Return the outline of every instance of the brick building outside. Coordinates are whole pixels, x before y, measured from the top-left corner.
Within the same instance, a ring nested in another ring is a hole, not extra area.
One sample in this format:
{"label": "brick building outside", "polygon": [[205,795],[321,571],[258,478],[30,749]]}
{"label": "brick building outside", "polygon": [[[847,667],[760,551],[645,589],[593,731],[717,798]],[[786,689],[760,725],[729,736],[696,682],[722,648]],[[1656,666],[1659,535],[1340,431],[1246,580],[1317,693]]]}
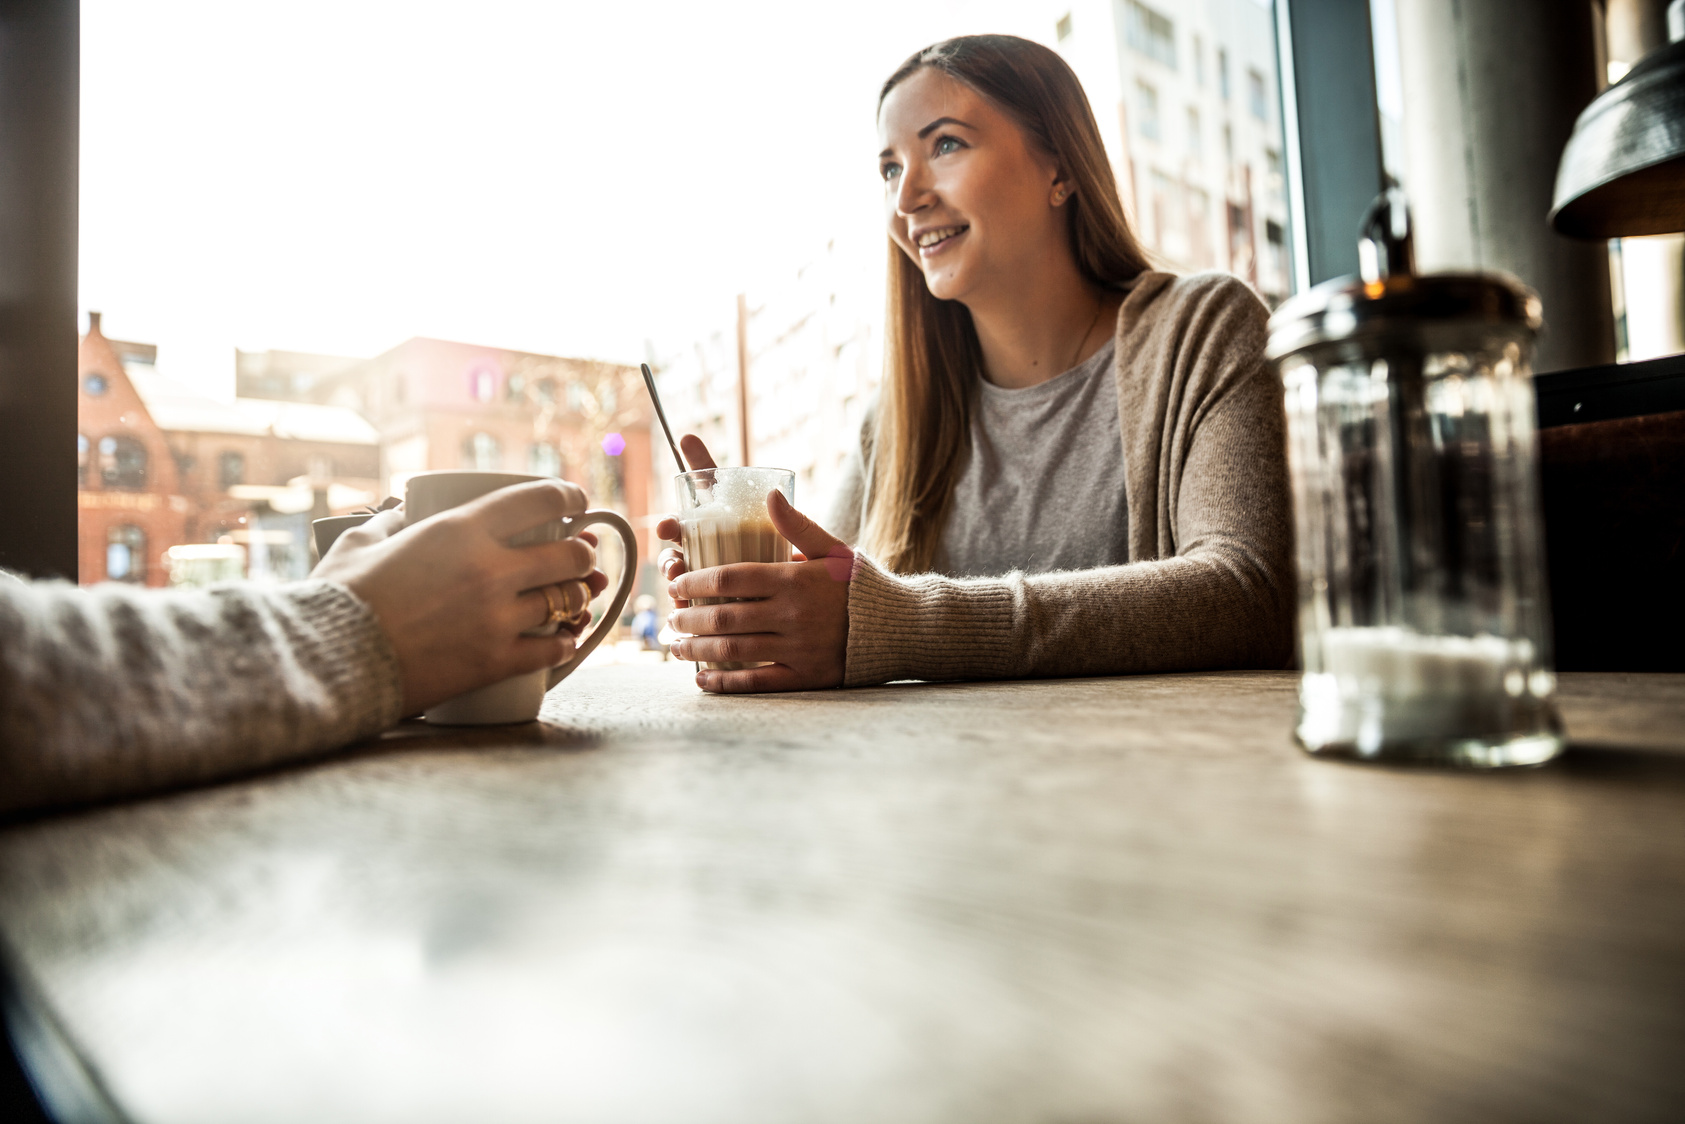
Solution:
{"label": "brick building outside", "polygon": [[126,372],[117,348],[100,333],[99,313],[91,313],[89,333],[80,342],[78,369],[78,461],[79,581],[86,584],[110,579],[160,587],[169,583],[164,551],[185,541],[192,506],[181,491],[178,469],[170,446]]}
{"label": "brick building outside", "polygon": [[[612,508],[627,517],[639,536],[640,592],[663,593],[665,584],[656,580],[653,561],[660,548],[652,533],[655,519],[672,505],[667,486],[670,471],[654,472],[651,440],[653,414],[637,367],[414,337],[377,357],[335,369],[326,358],[283,353],[239,353],[237,391],[242,395],[269,395],[346,409],[369,419],[381,436],[380,493],[401,496],[408,476],[428,470],[469,469],[564,477],[583,486],[593,506]],[[620,563],[613,540],[605,540],[604,570],[613,574]]]}
{"label": "brick building outside", "polygon": [[231,404],[176,385],[157,373],[155,346],[107,339],[100,331],[98,313],[90,313],[90,330],[81,342],[79,360],[79,581],[123,580],[157,586],[171,583],[171,563],[190,553],[177,549],[196,544],[223,544],[237,571],[253,578],[283,580],[304,577],[309,568],[309,519],[356,509],[378,498],[379,435],[368,422],[347,409],[313,404],[235,399]]}

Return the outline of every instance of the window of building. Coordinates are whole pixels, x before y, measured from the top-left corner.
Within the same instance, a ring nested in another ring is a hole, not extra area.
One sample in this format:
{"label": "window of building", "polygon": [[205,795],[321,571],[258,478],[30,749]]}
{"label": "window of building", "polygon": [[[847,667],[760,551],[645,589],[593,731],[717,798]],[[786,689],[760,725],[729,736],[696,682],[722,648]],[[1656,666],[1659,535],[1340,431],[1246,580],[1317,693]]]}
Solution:
{"label": "window of building", "polygon": [[141,442],[130,437],[108,436],[100,440],[98,447],[100,456],[101,482],[104,487],[132,489],[145,488],[147,481],[147,453]]}
{"label": "window of building", "polygon": [[242,453],[235,451],[225,451],[218,455],[218,486],[224,490],[245,483],[245,459]]}
{"label": "window of building", "polygon": [[108,580],[138,583],[144,583],[146,575],[147,540],[144,531],[137,526],[124,524],[113,527],[108,531],[106,553],[106,576]]}
{"label": "window of building", "polygon": [[1245,208],[1230,202],[1227,208],[1229,236],[1229,269],[1239,275],[1245,275],[1252,265],[1251,242],[1251,234]]}
{"label": "window of building", "polygon": [[560,451],[553,445],[546,443],[534,443],[528,449],[528,472],[534,475],[557,477],[562,476],[562,462]]}
{"label": "window of building", "polygon": [[468,376],[470,396],[477,402],[490,402],[495,397],[499,372],[489,363],[480,363],[471,369]]}
{"label": "window of building", "polygon": [[1234,145],[1232,124],[1225,123],[1222,130],[1224,154],[1226,159],[1231,162],[1234,160]]}
{"label": "window of building", "polygon": [[1272,196],[1280,199],[1284,194],[1284,175],[1281,154],[1275,149],[1266,149],[1265,153],[1267,181],[1267,189]]}
{"label": "window of building", "polygon": [[1267,85],[1264,77],[1257,69],[1250,69],[1248,73],[1248,100],[1251,114],[1260,121],[1268,121]]}
{"label": "window of building", "polygon": [[1192,47],[1195,81],[1197,86],[1204,87],[1206,80],[1205,67],[1204,44],[1202,36],[1195,34],[1192,40]]}
{"label": "window of building", "polygon": [[1226,101],[1230,98],[1230,78],[1228,53],[1225,48],[1219,48],[1217,52],[1217,58],[1218,80],[1220,97]]}
{"label": "window of building", "polygon": [[1072,32],[1072,15],[1068,12],[1057,20],[1056,28],[1057,40],[1062,42],[1069,38]]}
{"label": "window of building", "polygon": [[1161,139],[1162,129],[1159,115],[1158,94],[1154,87],[1144,82],[1137,82],[1137,90],[1139,129],[1143,137],[1156,141]]}
{"label": "window of building", "polygon": [[534,395],[541,404],[547,406],[555,405],[556,399],[556,385],[554,380],[549,378],[538,379],[534,385],[533,390]]}
{"label": "window of building", "polygon": [[464,440],[463,447],[463,468],[476,471],[500,471],[502,467],[502,453],[500,444],[497,439],[488,433],[476,432]]}
{"label": "window of building", "polygon": [[1265,252],[1260,271],[1260,285],[1275,301],[1285,297],[1288,285],[1286,273],[1287,259],[1285,240],[1285,227],[1274,220],[1265,220]]}
{"label": "window of building", "polygon": [[1169,18],[1136,0],[1129,0],[1125,7],[1126,41],[1132,49],[1172,69],[1176,68],[1176,55],[1173,23]]}
{"label": "window of building", "polygon": [[79,433],[77,437],[77,462],[78,484],[79,489],[86,489],[88,485],[89,465],[91,458],[91,444],[86,435]]}
{"label": "window of building", "polygon": [[1197,269],[1209,269],[1216,265],[1210,235],[1211,219],[1209,197],[1205,191],[1190,187],[1184,191],[1186,219],[1186,259],[1189,265]]}
{"label": "window of building", "polygon": [[1189,154],[1197,158],[1202,154],[1201,118],[1199,110],[1195,107],[1189,106],[1186,112],[1186,141]]}
{"label": "window of building", "polygon": [[88,374],[83,381],[83,389],[89,396],[96,397],[104,395],[109,388],[109,383],[105,376],[96,372]]}

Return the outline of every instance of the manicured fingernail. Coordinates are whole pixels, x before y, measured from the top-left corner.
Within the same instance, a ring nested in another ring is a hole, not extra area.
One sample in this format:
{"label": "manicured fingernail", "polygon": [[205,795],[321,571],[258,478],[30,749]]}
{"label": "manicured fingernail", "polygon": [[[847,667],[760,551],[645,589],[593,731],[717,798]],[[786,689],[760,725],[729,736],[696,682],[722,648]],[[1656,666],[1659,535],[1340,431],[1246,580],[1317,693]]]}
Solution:
{"label": "manicured fingernail", "polygon": [[676,581],[669,584],[668,591],[670,597],[676,600],[680,598],[679,597]]}

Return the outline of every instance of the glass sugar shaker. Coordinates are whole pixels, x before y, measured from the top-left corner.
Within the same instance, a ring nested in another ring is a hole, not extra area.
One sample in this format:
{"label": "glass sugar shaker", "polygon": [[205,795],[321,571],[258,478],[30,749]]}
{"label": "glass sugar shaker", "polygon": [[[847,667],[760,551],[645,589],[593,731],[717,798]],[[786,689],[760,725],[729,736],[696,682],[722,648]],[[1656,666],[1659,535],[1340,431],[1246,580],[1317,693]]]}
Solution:
{"label": "glass sugar shaker", "polygon": [[1529,363],[1542,320],[1539,298],[1511,276],[1488,273],[1415,273],[1406,201],[1396,189],[1379,198],[1365,219],[1360,242],[1361,277],[1329,281],[1289,301],[1272,316],[1267,354],[1284,382],[1297,537],[1302,675],[1295,737],[1312,754],[1371,761],[1412,761],[1476,767],[1540,764],[1566,745],[1555,705],[1536,463],[1535,398]]}

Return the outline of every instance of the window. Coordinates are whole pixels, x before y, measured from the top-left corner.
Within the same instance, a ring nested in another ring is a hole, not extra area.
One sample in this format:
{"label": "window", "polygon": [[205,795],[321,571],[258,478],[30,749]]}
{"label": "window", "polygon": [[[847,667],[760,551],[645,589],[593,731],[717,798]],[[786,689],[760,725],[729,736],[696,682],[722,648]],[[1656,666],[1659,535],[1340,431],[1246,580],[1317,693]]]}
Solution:
{"label": "window", "polygon": [[218,486],[223,490],[245,483],[245,459],[242,453],[235,451],[225,451],[218,455]]}
{"label": "window", "polygon": [[470,395],[476,402],[490,402],[495,397],[499,372],[490,362],[482,362],[474,366],[470,371],[468,377]]}
{"label": "window", "polygon": [[1176,56],[1173,24],[1170,19],[1136,0],[1130,0],[1126,5],[1126,41],[1132,49],[1172,69],[1176,68]]}
{"label": "window", "polygon": [[109,531],[106,552],[106,576],[108,580],[138,583],[144,583],[146,575],[146,536],[143,530],[137,526],[124,524],[112,527]]}
{"label": "window", "polygon": [[1209,196],[1205,191],[1190,187],[1185,191],[1187,248],[1186,257],[1188,264],[1197,269],[1211,269],[1215,264],[1210,237],[1210,226],[1211,222]]}
{"label": "window", "polygon": [[96,372],[88,374],[83,381],[83,389],[89,396],[96,397],[104,395],[109,388],[109,383],[105,376]]}
{"label": "window", "polygon": [[1234,145],[1232,125],[1225,123],[1223,127],[1223,145],[1225,158],[1232,163],[1234,157]]}
{"label": "window", "polygon": [[1265,220],[1265,252],[1260,273],[1260,286],[1277,299],[1285,298],[1287,289],[1285,231],[1283,225],[1273,220]]}
{"label": "window", "polygon": [[1249,106],[1251,114],[1260,121],[1268,121],[1268,109],[1265,78],[1257,69],[1248,70],[1248,88]]}
{"label": "window", "polygon": [[1284,195],[1284,179],[1282,161],[1280,153],[1273,149],[1266,149],[1265,154],[1267,174],[1267,189],[1272,196],[1279,199]]}
{"label": "window", "polygon": [[1252,267],[1252,253],[1251,236],[1246,209],[1231,202],[1227,207],[1229,236],[1229,270],[1239,275],[1245,276]]}
{"label": "window", "polygon": [[481,471],[500,471],[502,467],[502,453],[500,443],[492,435],[482,432],[475,432],[463,442],[463,467],[470,470]]}
{"label": "window", "polygon": [[1072,32],[1072,17],[1070,13],[1067,13],[1058,19],[1056,26],[1057,41],[1062,42],[1069,38]]}
{"label": "window", "polygon": [[1200,156],[1202,151],[1201,120],[1199,109],[1189,106],[1186,112],[1186,141],[1189,154],[1196,158]]}
{"label": "window", "polygon": [[1161,128],[1158,105],[1158,97],[1156,89],[1144,82],[1137,82],[1137,95],[1139,107],[1139,129],[1143,137],[1155,141],[1161,138]]}
{"label": "window", "polygon": [[1228,53],[1225,48],[1219,48],[1217,54],[1219,92],[1222,99],[1226,101],[1230,98],[1230,81]]}
{"label": "window", "polygon": [[1196,86],[1204,87],[1206,80],[1205,67],[1204,44],[1202,36],[1195,34],[1192,41],[1192,49]]}
{"label": "window", "polygon": [[77,461],[78,489],[86,489],[88,485],[89,465],[91,457],[91,445],[86,435],[79,433],[77,437]]}
{"label": "window", "polygon": [[101,465],[101,483],[109,488],[140,489],[147,485],[147,454],[145,448],[139,441],[129,437],[109,436],[101,439],[98,446]]}
{"label": "window", "polygon": [[547,443],[534,443],[529,447],[528,464],[528,472],[534,475],[557,477],[562,476],[562,464],[560,452],[555,446]]}

